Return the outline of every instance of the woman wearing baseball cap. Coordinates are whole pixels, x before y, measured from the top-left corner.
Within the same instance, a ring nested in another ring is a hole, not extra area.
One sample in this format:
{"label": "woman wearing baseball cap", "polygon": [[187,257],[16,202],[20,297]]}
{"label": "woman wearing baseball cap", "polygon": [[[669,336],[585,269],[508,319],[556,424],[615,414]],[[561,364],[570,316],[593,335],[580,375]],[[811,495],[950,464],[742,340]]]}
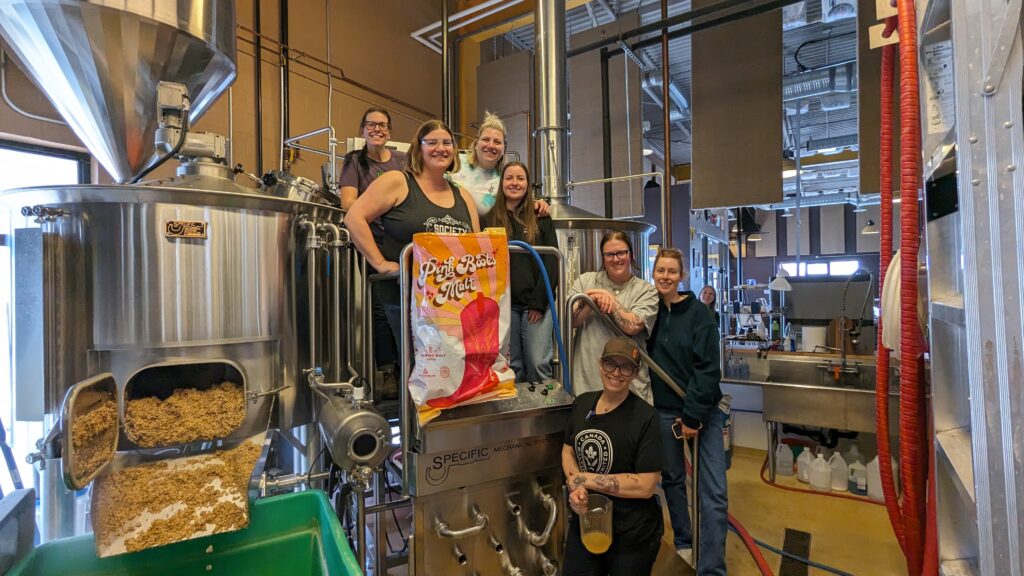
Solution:
{"label": "woman wearing baseball cap", "polygon": [[[566,430],[562,455],[562,464],[570,494],[570,505],[574,513],[569,525],[565,556],[565,576],[592,576],[649,574],[658,555],[663,527],[662,510],[653,492],[661,478],[662,460],[662,443],[656,410],[630,390],[630,384],[640,370],[640,353],[634,340],[615,336],[606,343],[599,361],[603,390],[579,394],[574,403],[570,423]],[[581,539],[579,515],[587,510],[588,495],[592,492],[606,494],[612,501],[612,543],[604,554],[594,554],[586,549]]]}

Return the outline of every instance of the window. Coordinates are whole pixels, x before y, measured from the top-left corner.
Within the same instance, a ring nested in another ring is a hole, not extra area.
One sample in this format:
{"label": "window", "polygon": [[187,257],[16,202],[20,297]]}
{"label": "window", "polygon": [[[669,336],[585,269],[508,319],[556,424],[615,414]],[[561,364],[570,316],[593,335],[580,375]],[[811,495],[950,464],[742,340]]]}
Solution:
{"label": "window", "polygon": [[826,262],[813,262],[808,264],[807,269],[807,275],[810,276],[824,275],[828,275],[829,269],[829,264]]}
{"label": "window", "polygon": [[832,276],[848,276],[853,274],[860,268],[860,264],[858,260],[838,260],[830,262],[829,274]]}
{"label": "window", "polygon": [[[0,270],[4,271],[0,285],[0,386],[0,418],[6,430],[8,442],[14,451],[16,463],[25,487],[33,487],[33,470],[25,461],[27,454],[35,450],[35,442],[44,435],[43,423],[35,418],[29,418],[17,419],[19,415],[16,405],[17,397],[14,385],[17,366],[15,334],[17,295],[13,292],[16,278],[14,239],[17,231],[39,228],[34,218],[21,216],[20,212],[0,210]],[[50,185],[74,185],[88,182],[89,173],[89,157],[83,154],[0,141],[0,191],[15,188]],[[6,494],[14,488],[6,468],[0,468],[0,486]]]}
{"label": "window", "polygon": [[799,265],[799,274],[796,262],[784,262],[780,263],[780,268],[784,269],[790,276],[798,276],[802,277],[809,276],[848,276],[860,269],[860,264],[859,260],[841,260],[823,261],[813,260],[809,262],[801,262]]}

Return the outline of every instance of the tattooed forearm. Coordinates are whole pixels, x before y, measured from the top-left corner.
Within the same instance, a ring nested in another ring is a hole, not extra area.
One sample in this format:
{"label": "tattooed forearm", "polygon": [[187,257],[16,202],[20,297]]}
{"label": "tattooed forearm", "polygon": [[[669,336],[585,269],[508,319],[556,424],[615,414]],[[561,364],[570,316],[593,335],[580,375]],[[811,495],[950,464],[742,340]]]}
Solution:
{"label": "tattooed forearm", "polygon": [[618,494],[620,487],[618,479],[611,475],[602,475],[604,474],[596,476],[593,480],[594,484],[598,489],[600,491],[612,495]]}
{"label": "tattooed forearm", "polygon": [[640,480],[638,476],[634,474],[630,473],[626,473],[625,475],[626,479],[630,480],[633,484],[634,485],[639,485]]}
{"label": "tattooed forearm", "polygon": [[643,321],[637,315],[617,307],[612,313],[612,317],[615,323],[621,328],[629,333],[634,333],[644,327]]}
{"label": "tattooed forearm", "polygon": [[583,474],[576,474],[571,480],[571,488],[574,490],[582,486],[587,482]]}

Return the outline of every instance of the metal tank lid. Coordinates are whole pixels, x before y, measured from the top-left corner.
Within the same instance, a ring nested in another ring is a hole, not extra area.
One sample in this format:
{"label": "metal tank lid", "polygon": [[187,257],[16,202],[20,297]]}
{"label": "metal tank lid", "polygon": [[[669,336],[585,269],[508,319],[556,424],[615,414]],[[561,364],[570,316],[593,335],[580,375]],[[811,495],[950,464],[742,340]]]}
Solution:
{"label": "metal tank lid", "polygon": [[248,189],[237,187],[243,192],[166,186],[130,185],[77,185],[73,186],[44,186],[13,189],[0,192],[0,206],[14,210],[39,206],[62,206],[82,204],[147,204],[162,203],[217,208],[239,209],[296,214],[306,214],[328,217],[340,223],[345,213],[341,210],[327,205],[252,193]]}

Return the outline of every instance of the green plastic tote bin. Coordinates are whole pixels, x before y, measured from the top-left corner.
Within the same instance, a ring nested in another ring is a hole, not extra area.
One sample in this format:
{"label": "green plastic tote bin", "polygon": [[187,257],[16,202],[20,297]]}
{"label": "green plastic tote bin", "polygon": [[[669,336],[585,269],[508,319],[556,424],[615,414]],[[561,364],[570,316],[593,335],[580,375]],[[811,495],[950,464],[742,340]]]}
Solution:
{"label": "green plastic tote bin", "polygon": [[196,575],[229,576],[285,575],[290,576],[353,576],[363,574],[323,491],[310,490],[260,499],[250,507],[250,525],[243,530],[204,537],[128,554],[101,559],[96,557],[93,535],[51,541],[35,549],[7,574],[14,576],[41,575],[77,576],[122,575],[171,576]]}

